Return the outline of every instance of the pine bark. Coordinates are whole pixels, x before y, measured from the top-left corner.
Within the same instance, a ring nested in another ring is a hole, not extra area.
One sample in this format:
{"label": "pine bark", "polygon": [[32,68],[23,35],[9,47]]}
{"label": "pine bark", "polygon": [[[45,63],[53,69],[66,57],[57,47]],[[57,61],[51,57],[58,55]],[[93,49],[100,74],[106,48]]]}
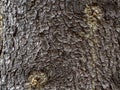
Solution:
{"label": "pine bark", "polygon": [[[120,0],[2,0],[3,19],[2,36],[2,49],[0,59],[0,73],[1,71],[0,80],[0,90],[61,90],[120,90]],[[44,85],[40,86],[41,88],[36,87],[32,87],[31,81],[29,81],[29,76],[35,71],[34,75],[41,72],[45,74],[47,79],[44,79],[45,83]],[[98,9],[98,13],[95,9],[94,8]],[[92,22],[91,18],[94,19]]]}

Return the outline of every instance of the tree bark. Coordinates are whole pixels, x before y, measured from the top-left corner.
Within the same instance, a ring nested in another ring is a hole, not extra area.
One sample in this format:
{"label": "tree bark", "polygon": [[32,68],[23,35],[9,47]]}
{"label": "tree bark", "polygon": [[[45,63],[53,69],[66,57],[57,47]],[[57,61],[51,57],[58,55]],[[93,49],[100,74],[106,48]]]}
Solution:
{"label": "tree bark", "polygon": [[1,71],[0,80],[0,90],[119,90],[120,88],[120,0],[2,0],[3,9],[3,18],[2,39],[3,37],[2,50],[0,64],[0,73]]}

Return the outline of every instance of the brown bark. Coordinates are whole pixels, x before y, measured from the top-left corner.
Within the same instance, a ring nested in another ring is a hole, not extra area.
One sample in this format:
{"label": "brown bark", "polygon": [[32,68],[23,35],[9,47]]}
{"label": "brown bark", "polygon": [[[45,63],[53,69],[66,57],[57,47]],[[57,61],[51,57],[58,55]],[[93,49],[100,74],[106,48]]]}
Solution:
{"label": "brown bark", "polygon": [[0,80],[1,80],[0,86],[0,90],[46,90],[120,90],[120,0],[3,0],[3,24],[4,24],[2,33],[3,31],[2,57],[0,62],[1,74]]}

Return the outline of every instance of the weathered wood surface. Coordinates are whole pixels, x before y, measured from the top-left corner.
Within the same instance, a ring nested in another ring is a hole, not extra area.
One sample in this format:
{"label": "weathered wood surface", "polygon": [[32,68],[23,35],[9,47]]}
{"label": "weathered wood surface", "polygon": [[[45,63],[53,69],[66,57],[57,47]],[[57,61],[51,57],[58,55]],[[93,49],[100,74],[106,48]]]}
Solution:
{"label": "weathered wood surface", "polygon": [[[120,0],[2,0],[3,6],[3,31],[3,42],[2,57],[0,61],[0,68],[1,72],[0,79],[0,90],[46,90],[120,90]],[[38,74],[39,79],[43,81],[42,82],[33,77]]]}

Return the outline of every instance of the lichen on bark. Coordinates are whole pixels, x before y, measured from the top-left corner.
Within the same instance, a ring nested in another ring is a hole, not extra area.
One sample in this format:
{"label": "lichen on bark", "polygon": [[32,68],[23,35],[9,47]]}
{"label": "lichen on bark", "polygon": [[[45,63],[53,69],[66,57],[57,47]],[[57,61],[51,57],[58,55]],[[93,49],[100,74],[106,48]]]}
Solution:
{"label": "lichen on bark", "polygon": [[[0,90],[25,90],[25,85],[28,80],[29,74],[32,71],[44,71],[48,77],[48,81],[42,89],[45,90],[94,90],[92,89],[101,90],[116,90],[116,88],[119,88],[119,75],[116,80],[115,75],[117,75],[120,58],[120,37],[119,31],[120,25],[119,26],[120,12],[118,5],[120,1],[116,0],[98,0],[96,2],[101,11],[104,13],[104,19],[102,23],[95,24],[96,28],[92,28],[94,25],[90,26],[90,23],[87,23],[88,18],[85,17],[84,11],[86,7],[86,3],[89,7],[91,4],[90,0],[9,0],[2,0],[4,8],[3,9],[4,15],[3,22],[4,26],[3,31],[3,48],[2,52],[4,53],[1,68],[1,77]],[[34,78],[31,80],[37,82]],[[97,0],[91,0],[92,2]],[[113,76],[115,78],[110,78]]]}

